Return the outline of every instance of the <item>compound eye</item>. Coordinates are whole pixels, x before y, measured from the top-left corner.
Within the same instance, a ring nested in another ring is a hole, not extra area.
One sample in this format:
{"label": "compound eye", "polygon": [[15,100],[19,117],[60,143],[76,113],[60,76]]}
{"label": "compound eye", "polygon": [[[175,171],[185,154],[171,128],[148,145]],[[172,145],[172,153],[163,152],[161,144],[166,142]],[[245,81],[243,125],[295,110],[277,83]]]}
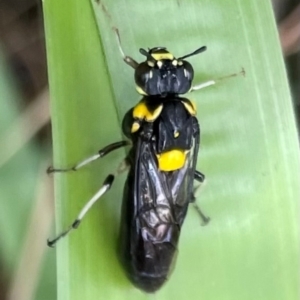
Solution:
{"label": "compound eye", "polygon": [[192,67],[189,63],[185,61],[183,65],[183,69],[184,77],[188,79],[188,80],[192,80],[194,75],[194,72]]}
{"label": "compound eye", "polygon": [[188,78],[190,77],[190,75],[189,71],[185,68],[184,69],[184,76]]}

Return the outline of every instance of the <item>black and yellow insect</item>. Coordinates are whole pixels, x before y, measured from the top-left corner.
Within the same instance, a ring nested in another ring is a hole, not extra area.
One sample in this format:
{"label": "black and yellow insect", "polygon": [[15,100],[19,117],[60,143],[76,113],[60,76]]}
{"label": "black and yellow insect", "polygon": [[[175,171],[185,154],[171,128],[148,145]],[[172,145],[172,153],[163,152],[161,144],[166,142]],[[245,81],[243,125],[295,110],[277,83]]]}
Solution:
{"label": "black and yellow insect", "polygon": [[[124,189],[119,240],[120,259],[129,278],[135,286],[146,292],[155,292],[165,283],[169,276],[176,257],[177,247],[182,226],[190,203],[195,201],[193,186],[194,180],[204,182],[204,175],[196,169],[196,165],[200,142],[200,130],[196,115],[196,106],[192,101],[179,95],[214,84],[216,81],[209,81],[192,87],[194,73],[192,65],[184,59],[204,51],[207,47],[202,47],[190,54],[176,59],[166,48],[158,47],[148,50],[140,49],[140,53],[146,56],[146,61],[139,63],[124,54],[119,40],[119,47],[125,62],[135,69],[135,81],[137,90],[143,97],[140,102],[125,115],[123,122],[123,132],[128,139],[108,145],[96,154],[88,158],[71,168],[63,169],[49,168],[49,172],[75,171],[89,163],[121,147],[132,145],[129,154],[115,173],[107,176],[102,187],[88,202],[70,227],[47,244],[52,247],[57,241],[79,225],[83,217],[92,205],[105,193],[109,190],[113,182],[115,175],[126,169],[130,169]],[[205,223],[209,220],[197,209]]]}

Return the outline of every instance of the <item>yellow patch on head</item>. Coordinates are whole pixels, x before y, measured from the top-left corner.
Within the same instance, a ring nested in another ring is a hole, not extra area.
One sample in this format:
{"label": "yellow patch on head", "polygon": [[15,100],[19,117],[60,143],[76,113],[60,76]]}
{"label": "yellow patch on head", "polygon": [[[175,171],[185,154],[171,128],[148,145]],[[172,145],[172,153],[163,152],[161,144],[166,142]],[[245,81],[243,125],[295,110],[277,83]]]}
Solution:
{"label": "yellow patch on head", "polygon": [[169,53],[151,53],[151,55],[156,61],[163,60],[173,60],[174,58],[173,54]]}
{"label": "yellow patch on head", "polygon": [[157,156],[158,162],[158,166],[161,171],[165,171],[166,172],[178,170],[184,166],[186,159],[186,155],[185,151],[181,150],[171,150],[158,155]]}

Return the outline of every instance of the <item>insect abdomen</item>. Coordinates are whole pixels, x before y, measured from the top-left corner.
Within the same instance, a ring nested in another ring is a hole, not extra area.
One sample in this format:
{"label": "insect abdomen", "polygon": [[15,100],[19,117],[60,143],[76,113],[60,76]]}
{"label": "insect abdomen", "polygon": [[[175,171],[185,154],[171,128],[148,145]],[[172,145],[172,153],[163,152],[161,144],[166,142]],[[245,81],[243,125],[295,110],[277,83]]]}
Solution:
{"label": "insect abdomen", "polygon": [[[125,185],[124,196],[122,208],[122,216],[120,230],[120,245],[119,252],[121,260],[128,277],[132,283],[140,289],[150,293],[154,292],[162,286],[168,278],[176,260],[177,246],[180,232],[180,228],[177,224],[170,222],[162,222],[160,221],[156,224],[144,224],[143,219],[149,220],[149,214],[154,219],[157,212],[147,208],[140,209],[139,205],[136,206],[133,186],[134,184],[134,175],[131,169]],[[160,211],[169,210],[164,206],[160,206]]]}
{"label": "insect abdomen", "polygon": [[[152,293],[160,289],[162,285],[166,282],[172,270],[172,268],[175,264],[177,249],[171,244],[167,242],[163,242],[165,243],[153,244],[151,245],[156,256],[149,258],[146,256],[140,256],[140,260],[133,262],[132,268],[133,267],[132,271],[129,275],[132,282],[139,288],[147,292]],[[133,258],[138,258],[138,252],[136,257]],[[141,250],[138,247],[137,251]]]}

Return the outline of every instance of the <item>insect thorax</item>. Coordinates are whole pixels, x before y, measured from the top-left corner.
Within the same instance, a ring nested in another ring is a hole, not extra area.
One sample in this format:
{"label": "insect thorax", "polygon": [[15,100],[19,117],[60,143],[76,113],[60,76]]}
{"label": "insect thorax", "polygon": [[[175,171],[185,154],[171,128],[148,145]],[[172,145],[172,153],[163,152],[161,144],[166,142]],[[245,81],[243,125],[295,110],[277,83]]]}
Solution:
{"label": "insect thorax", "polygon": [[145,97],[134,107],[132,112],[133,120],[131,131],[134,134],[139,134],[150,141],[155,145],[155,151],[158,162],[159,169],[163,171],[173,171],[181,168],[185,164],[187,152],[193,147],[193,138],[198,128],[198,124],[195,117],[196,112],[194,104],[189,99],[174,96],[172,97],[163,98],[163,101],[159,101],[150,97]]}

